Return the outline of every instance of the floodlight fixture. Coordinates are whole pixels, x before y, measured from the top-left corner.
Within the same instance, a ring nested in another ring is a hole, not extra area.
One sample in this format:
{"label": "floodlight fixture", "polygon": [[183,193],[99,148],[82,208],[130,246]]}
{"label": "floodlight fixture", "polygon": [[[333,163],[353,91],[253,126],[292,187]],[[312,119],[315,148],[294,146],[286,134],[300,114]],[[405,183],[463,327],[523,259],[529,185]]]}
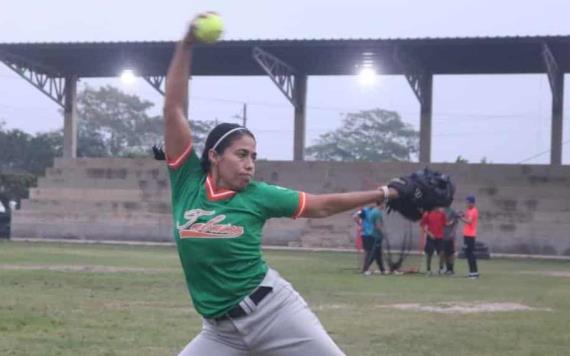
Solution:
{"label": "floodlight fixture", "polygon": [[366,86],[370,86],[376,83],[377,79],[377,74],[375,68],[371,66],[363,66],[360,70],[358,74],[358,79],[361,85]]}
{"label": "floodlight fixture", "polygon": [[121,72],[120,79],[123,84],[128,85],[132,85],[136,82],[137,78],[135,71],[131,69],[126,69]]}

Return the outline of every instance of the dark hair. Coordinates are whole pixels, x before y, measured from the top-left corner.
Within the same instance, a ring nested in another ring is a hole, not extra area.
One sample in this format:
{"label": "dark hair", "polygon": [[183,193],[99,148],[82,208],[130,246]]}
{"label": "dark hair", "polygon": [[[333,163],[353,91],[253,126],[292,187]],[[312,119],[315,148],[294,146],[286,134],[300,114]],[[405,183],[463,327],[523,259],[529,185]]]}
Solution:
{"label": "dark hair", "polygon": [[205,173],[210,170],[211,164],[208,153],[213,147],[219,139],[231,130],[238,128],[243,128],[240,130],[236,130],[222,140],[214,150],[219,154],[223,154],[226,148],[230,146],[235,140],[245,135],[249,136],[255,140],[255,136],[246,128],[236,124],[228,123],[221,123],[212,129],[212,131],[208,134],[201,158],[201,166]]}

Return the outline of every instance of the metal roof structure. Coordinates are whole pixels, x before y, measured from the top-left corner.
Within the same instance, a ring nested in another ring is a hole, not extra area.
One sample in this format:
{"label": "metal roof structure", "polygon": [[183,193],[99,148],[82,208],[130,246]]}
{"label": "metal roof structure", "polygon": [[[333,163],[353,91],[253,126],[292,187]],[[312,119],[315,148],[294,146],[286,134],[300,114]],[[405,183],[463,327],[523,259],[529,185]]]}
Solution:
{"label": "metal roof structure", "polygon": [[[570,72],[570,36],[529,36],[520,37],[430,38],[356,39],[268,40],[244,40],[222,41],[212,45],[196,45],[193,55],[192,76],[269,76],[294,107],[294,160],[302,160],[304,156],[307,77],[314,76],[356,75],[360,69],[370,67],[380,74],[405,75],[420,104],[420,162],[430,163],[433,75],[503,74],[546,74],[549,80],[552,98],[551,164],[560,165],[562,152],[564,73]],[[97,42],[75,43],[0,43],[0,60],[64,108],[64,157],[73,158],[76,150],[75,105],[78,78],[103,77],[117,77],[124,69],[130,69],[147,80],[160,93],[176,42],[157,42]]]}
{"label": "metal roof structure", "polygon": [[[271,53],[301,73],[308,75],[354,75],[357,67],[365,60],[373,61],[381,74],[405,74],[406,70],[396,61],[395,54],[399,51],[407,52],[427,71],[433,74],[512,74],[547,73],[542,55],[544,43],[548,45],[557,57],[563,71],[570,71],[570,36],[542,36],[534,37],[425,38],[419,39],[373,39],[255,40],[222,41],[214,45],[197,46],[194,53],[193,74],[207,76],[245,76],[266,75],[252,58],[253,48],[261,48]],[[0,59],[8,58],[12,61],[34,67],[37,72],[53,75],[75,74],[81,77],[115,77],[127,66],[133,68],[141,75],[153,76],[165,74],[174,48],[174,41],[158,42],[96,42],[74,43],[0,43]]]}

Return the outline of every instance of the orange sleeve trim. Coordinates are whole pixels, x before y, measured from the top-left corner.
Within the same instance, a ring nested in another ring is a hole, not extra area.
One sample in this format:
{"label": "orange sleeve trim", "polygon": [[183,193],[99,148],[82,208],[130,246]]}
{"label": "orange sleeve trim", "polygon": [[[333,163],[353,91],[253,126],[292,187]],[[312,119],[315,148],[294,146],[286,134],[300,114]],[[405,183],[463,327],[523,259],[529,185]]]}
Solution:
{"label": "orange sleeve trim", "polygon": [[170,157],[167,157],[167,163],[169,167],[173,169],[177,169],[181,167],[186,160],[190,154],[192,150],[192,142],[190,142],[188,146],[184,151],[179,157],[175,159],[171,159]]}
{"label": "orange sleeve trim", "polygon": [[299,192],[299,201],[297,209],[294,215],[293,216],[294,219],[296,219],[302,216],[306,209],[306,193],[303,192]]}

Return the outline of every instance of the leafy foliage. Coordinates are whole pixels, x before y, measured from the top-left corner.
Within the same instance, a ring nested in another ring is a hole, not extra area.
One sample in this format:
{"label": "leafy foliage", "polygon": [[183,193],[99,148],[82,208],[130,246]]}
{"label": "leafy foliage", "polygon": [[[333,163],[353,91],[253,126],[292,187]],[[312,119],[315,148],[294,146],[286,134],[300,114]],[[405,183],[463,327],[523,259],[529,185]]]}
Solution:
{"label": "leafy foliage", "polygon": [[193,139],[193,146],[196,153],[200,155],[204,147],[208,133],[216,126],[216,121],[211,121],[191,120],[190,123]]}
{"label": "leafy foliage", "polygon": [[43,172],[47,166],[53,164],[54,157],[59,153],[56,141],[59,139],[51,134],[39,134],[34,136],[17,129],[5,130],[0,125],[0,172],[23,173],[39,174]]}
{"label": "leafy foliage", "polygon": [[79,151],[79,156],[123,156],[144,155],[148,153],[151,145],[161,140],[163,123],[160,116],[151,116],[146,112],[154,106],[152,102],[144,100],[135,95],[127,94],[111,86],[105,86],[97,90],[87,87],[79,94],[77,104],[79,121],[78,128],[79,134],[78,141],[85,143]]}
{"label": "leafy foliage", "polygon": [[[106,86],[97,90],[87,87],[78,95],[78,115],[80,119],[78,127],[79,134],[78,141],[78,157],[94,157],[117,156],[128,157],[149,155],[151,146],[162,141],[163,135],[163,120],[161,116],[151,116],[146,112],[153,108],[154,104],[137,96],[124,93],[114,87]],[[207,135],[216,124],[212,121],[191,120],[191,125],[194,143],[197,152],[201,151]]]}
{"label": "leafy foliage", "polygon": [[[147,112],[155,105],[134,95],[130,95],[110,86],[97,89],[86,87],[78,94],[78,124],[77,157],[127,157],[144,156],[151,157],[151,146],[163,140],[163,122],[161,116],[152,116]],[[27,195],[27,189],[31,184],[35,184],[35,176],[43,174],[46,168],[52,166],[55,158],[63,155],[63,129],[33,135],[17,129],[8,130],[0,120],[0,176],[0,181],[9,196],[19,199]],[[191,123],[196,151],[200,152],[205,142],[206,136],[216,123],[212,121],[193,120]]]}
{"label": "leafy foliage", "polygon": [[465,158],[460,155],[458,155],[455,161],[455,163],[469,163],[469,161]]}
{"label": "leafy foliage", "polygon": [[13,200],[19,203],[23,199],[28,198],[28,194],[29,188],[35,186],[38,178],[34,175],[26,173],[0,173],[0,201],[5,208],[9,208],[9,201]]}
{"label": "leafy foliage", "polygon": [[409,161],[418,152],[419,134],[408,124],[403,122],[397,112],[380,109],[374,109],[355,113],[347,113],[343,119],[341,128],[328,132],[320,136],[316,144],[307,148],[306,152],[309,158],[318,160],[339,161]]}

